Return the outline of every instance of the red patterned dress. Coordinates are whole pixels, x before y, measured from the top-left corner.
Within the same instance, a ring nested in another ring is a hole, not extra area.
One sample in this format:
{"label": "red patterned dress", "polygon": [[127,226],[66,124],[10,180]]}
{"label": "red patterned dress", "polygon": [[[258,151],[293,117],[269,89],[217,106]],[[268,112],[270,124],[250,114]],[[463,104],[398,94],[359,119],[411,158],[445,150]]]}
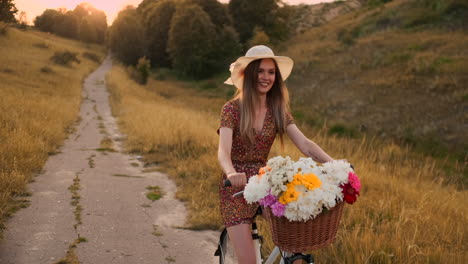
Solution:
{"label": "red patterned dress", "polygon": [[[241,138],[240,131],[240,112],[239,105],[234,101],[229,101],[223,106],[221,114],[221,120],[220,127],[227,127],[233,129],[233,137],[231,154],[231,158],[234,168],[239,173],[244,172],[248,178],[258,173],[258,170],[266,164],[271,147],[276,137],[277,131],[272,114],[271,109],[267,110],[264,121],[262,130],[259,132],[255,132],[255,145],[252,149],[249,144],[245,140]],[[224,187],[223,183],[227,176],[223,173],[219,186],[220,207],[224,225],[227,227],[247,223],[252,223],[258,204],[248,204],[245,200],[242,195],[233,198],[232,195],[237,192],[242,191],[244,187]],[[286,125],[292,124],[293,120],[290,114],[287,115]]]}

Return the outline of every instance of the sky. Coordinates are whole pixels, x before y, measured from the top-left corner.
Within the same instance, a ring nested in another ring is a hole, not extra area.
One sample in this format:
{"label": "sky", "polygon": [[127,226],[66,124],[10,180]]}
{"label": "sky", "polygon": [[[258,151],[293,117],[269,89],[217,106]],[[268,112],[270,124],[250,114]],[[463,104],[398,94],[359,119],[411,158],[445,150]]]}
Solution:
{"label": "sky", "polygon": [[[108,19],[108,23],[111,24],[113,20],[117,16],[118,12],[126,6],[129,5],[137,6],[142,0],[111,0],[113,1],[105,0],[65,0],[67,1],[59,0],[14,0],[15,5],[20,12],[25,10],[28,23],[31,24],[36,16],[40,15],[47,9],[55,9],[64,7],[68,10],[72,10],[79,4],[83,2],[88,2],[96,8],[105,12]],[[286,0],[284,1],[290,4],[298,4],[302,3],[309,4],[314,4],[322,2],[332,2],[335,0]],[[227,2],[230,0],[222,0],[219,2]]]}

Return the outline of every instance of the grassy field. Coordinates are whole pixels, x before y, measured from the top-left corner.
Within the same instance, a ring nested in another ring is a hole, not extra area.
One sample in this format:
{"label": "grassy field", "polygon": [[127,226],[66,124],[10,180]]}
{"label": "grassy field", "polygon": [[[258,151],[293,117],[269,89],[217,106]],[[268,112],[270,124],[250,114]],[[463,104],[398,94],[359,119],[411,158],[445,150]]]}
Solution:
{"label": "grassy field", "polygon": [[[381,137],[397,138],[400,142],[410,144],[419,152],[439,157],[451,156],[455,159],[466,162],[468,158],[468,136],[465,125],[467,117],[463,114],[468,106],[468,19],[468,3],[463,0],[394,0],[373,8],[365,7],[341,16],[322,26],[313,28],[285,43],[277,53],[283,55],[291,56],[296,63],[290,81],[292,98],[296,113],[313,124],[320,126],[326,121],[330,127],[335,125],[341,128],[339,132],[354,136],[363,133],[372,133]],[[455,180],[468,185],[468,174],[462,179]],[[309,98],[313,98],[313,105],[308,103]],[[372,3],[386,2],[377,0]]]}
{"label": "grassy field", "polygon": [[[57,152],[59,147],[67,136],[77,119],[81,100],[81,89],[83,78],[98,66],[98,61],[104,57],[105,51],[103,47],[81,43],[30,30],[26,31],[21,31],[14,28],[8,28],[6,34],[0,35],[0,166],[0,236],[6,219],[21,207],[27,206],[27,199],[23,198],[29,195],[27,188],[27,183],[33,180],[35,174],[40,172],[47,158]],[[81,63],[70,62],[65,66],[67,55],[65,51],[76,53],[76,57]],[[55,55],[55,62],[51,59]]]}
{"label": "grassy field", "polygon": [[[391,142],[368,137],[352,138],[329,136],[327,128],[313,130],[303,122],[297,121],[300,128],[335,158],[346,158],[355,165],[363,183],[362,195],[354,205],[346,206],[336,241],[333,245],[317,252],[318,263],[463,263],[468,260],[466,255],[468,242],[467,234],[468,208],[464,206],[468,193],[449,182],[440,162],[414,153]],[[218,229],[222,226],[218,208],[217,186],[221,173],[216,156],[218,138],[216,133],[220,109],[226,99],[212,94],[207,83],[182,82],[168,79],[162,81],[153,79],[145,86],[139,85],[129,79],[123,67],[115,66],[107,77],[111,95],[111,102],[114,113],[118,117],[121,129],[129,136],[126,145],[128,151],[143,154],[147,166],[155,165],[169,173],[178,185],[177,197],[186,202],[190,212],[188,228],[199,229]],[[297,159],[301,153],[288,141],[283,152],[276,144],[270,156],[287,155]],[[269,240],[269,235],[263,222],[261,229]],[[455,165],[453,169],[459,172],[463,170],[463,166]]]}

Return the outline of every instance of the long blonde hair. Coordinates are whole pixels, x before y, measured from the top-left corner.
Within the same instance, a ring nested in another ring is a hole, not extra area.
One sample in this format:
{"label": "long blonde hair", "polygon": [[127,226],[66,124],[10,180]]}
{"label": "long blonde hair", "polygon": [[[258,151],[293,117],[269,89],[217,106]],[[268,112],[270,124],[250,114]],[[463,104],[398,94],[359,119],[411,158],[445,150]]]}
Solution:
{"label": "long blonde hair", "polygon": [[[255,137],[253,125],[255,118],[255,105],[259,100],[257,89],[259,67],[262,59],[258,59],[251,62],[244,70],[244,80],[242,89],[237,89],[233,99],[239,103],[240,109],[240,130],[241,136],[249,141],[252,145],[255,144]],[[289,114],[289,94],[275,60],[273,59],[275,66],[275,80],[273,86],[267,94],[267,106],[272,112],[273,119],[281,140],[281,145],[283,145],[283,135],[286,130],[286,115]]]}

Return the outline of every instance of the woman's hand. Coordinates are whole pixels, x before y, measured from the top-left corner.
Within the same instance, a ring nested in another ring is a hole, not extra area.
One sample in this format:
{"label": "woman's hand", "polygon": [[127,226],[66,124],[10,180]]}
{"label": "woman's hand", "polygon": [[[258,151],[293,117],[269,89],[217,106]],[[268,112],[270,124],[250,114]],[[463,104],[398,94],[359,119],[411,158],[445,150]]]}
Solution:
{"label": "woman's hand", "polygon": [[245,186],[247,182],[247,178],[245,173],[239,173],[235,172],[233,173],[229,173],[227,176],[227,177],[231,183],[232,186],[241,187]]}

